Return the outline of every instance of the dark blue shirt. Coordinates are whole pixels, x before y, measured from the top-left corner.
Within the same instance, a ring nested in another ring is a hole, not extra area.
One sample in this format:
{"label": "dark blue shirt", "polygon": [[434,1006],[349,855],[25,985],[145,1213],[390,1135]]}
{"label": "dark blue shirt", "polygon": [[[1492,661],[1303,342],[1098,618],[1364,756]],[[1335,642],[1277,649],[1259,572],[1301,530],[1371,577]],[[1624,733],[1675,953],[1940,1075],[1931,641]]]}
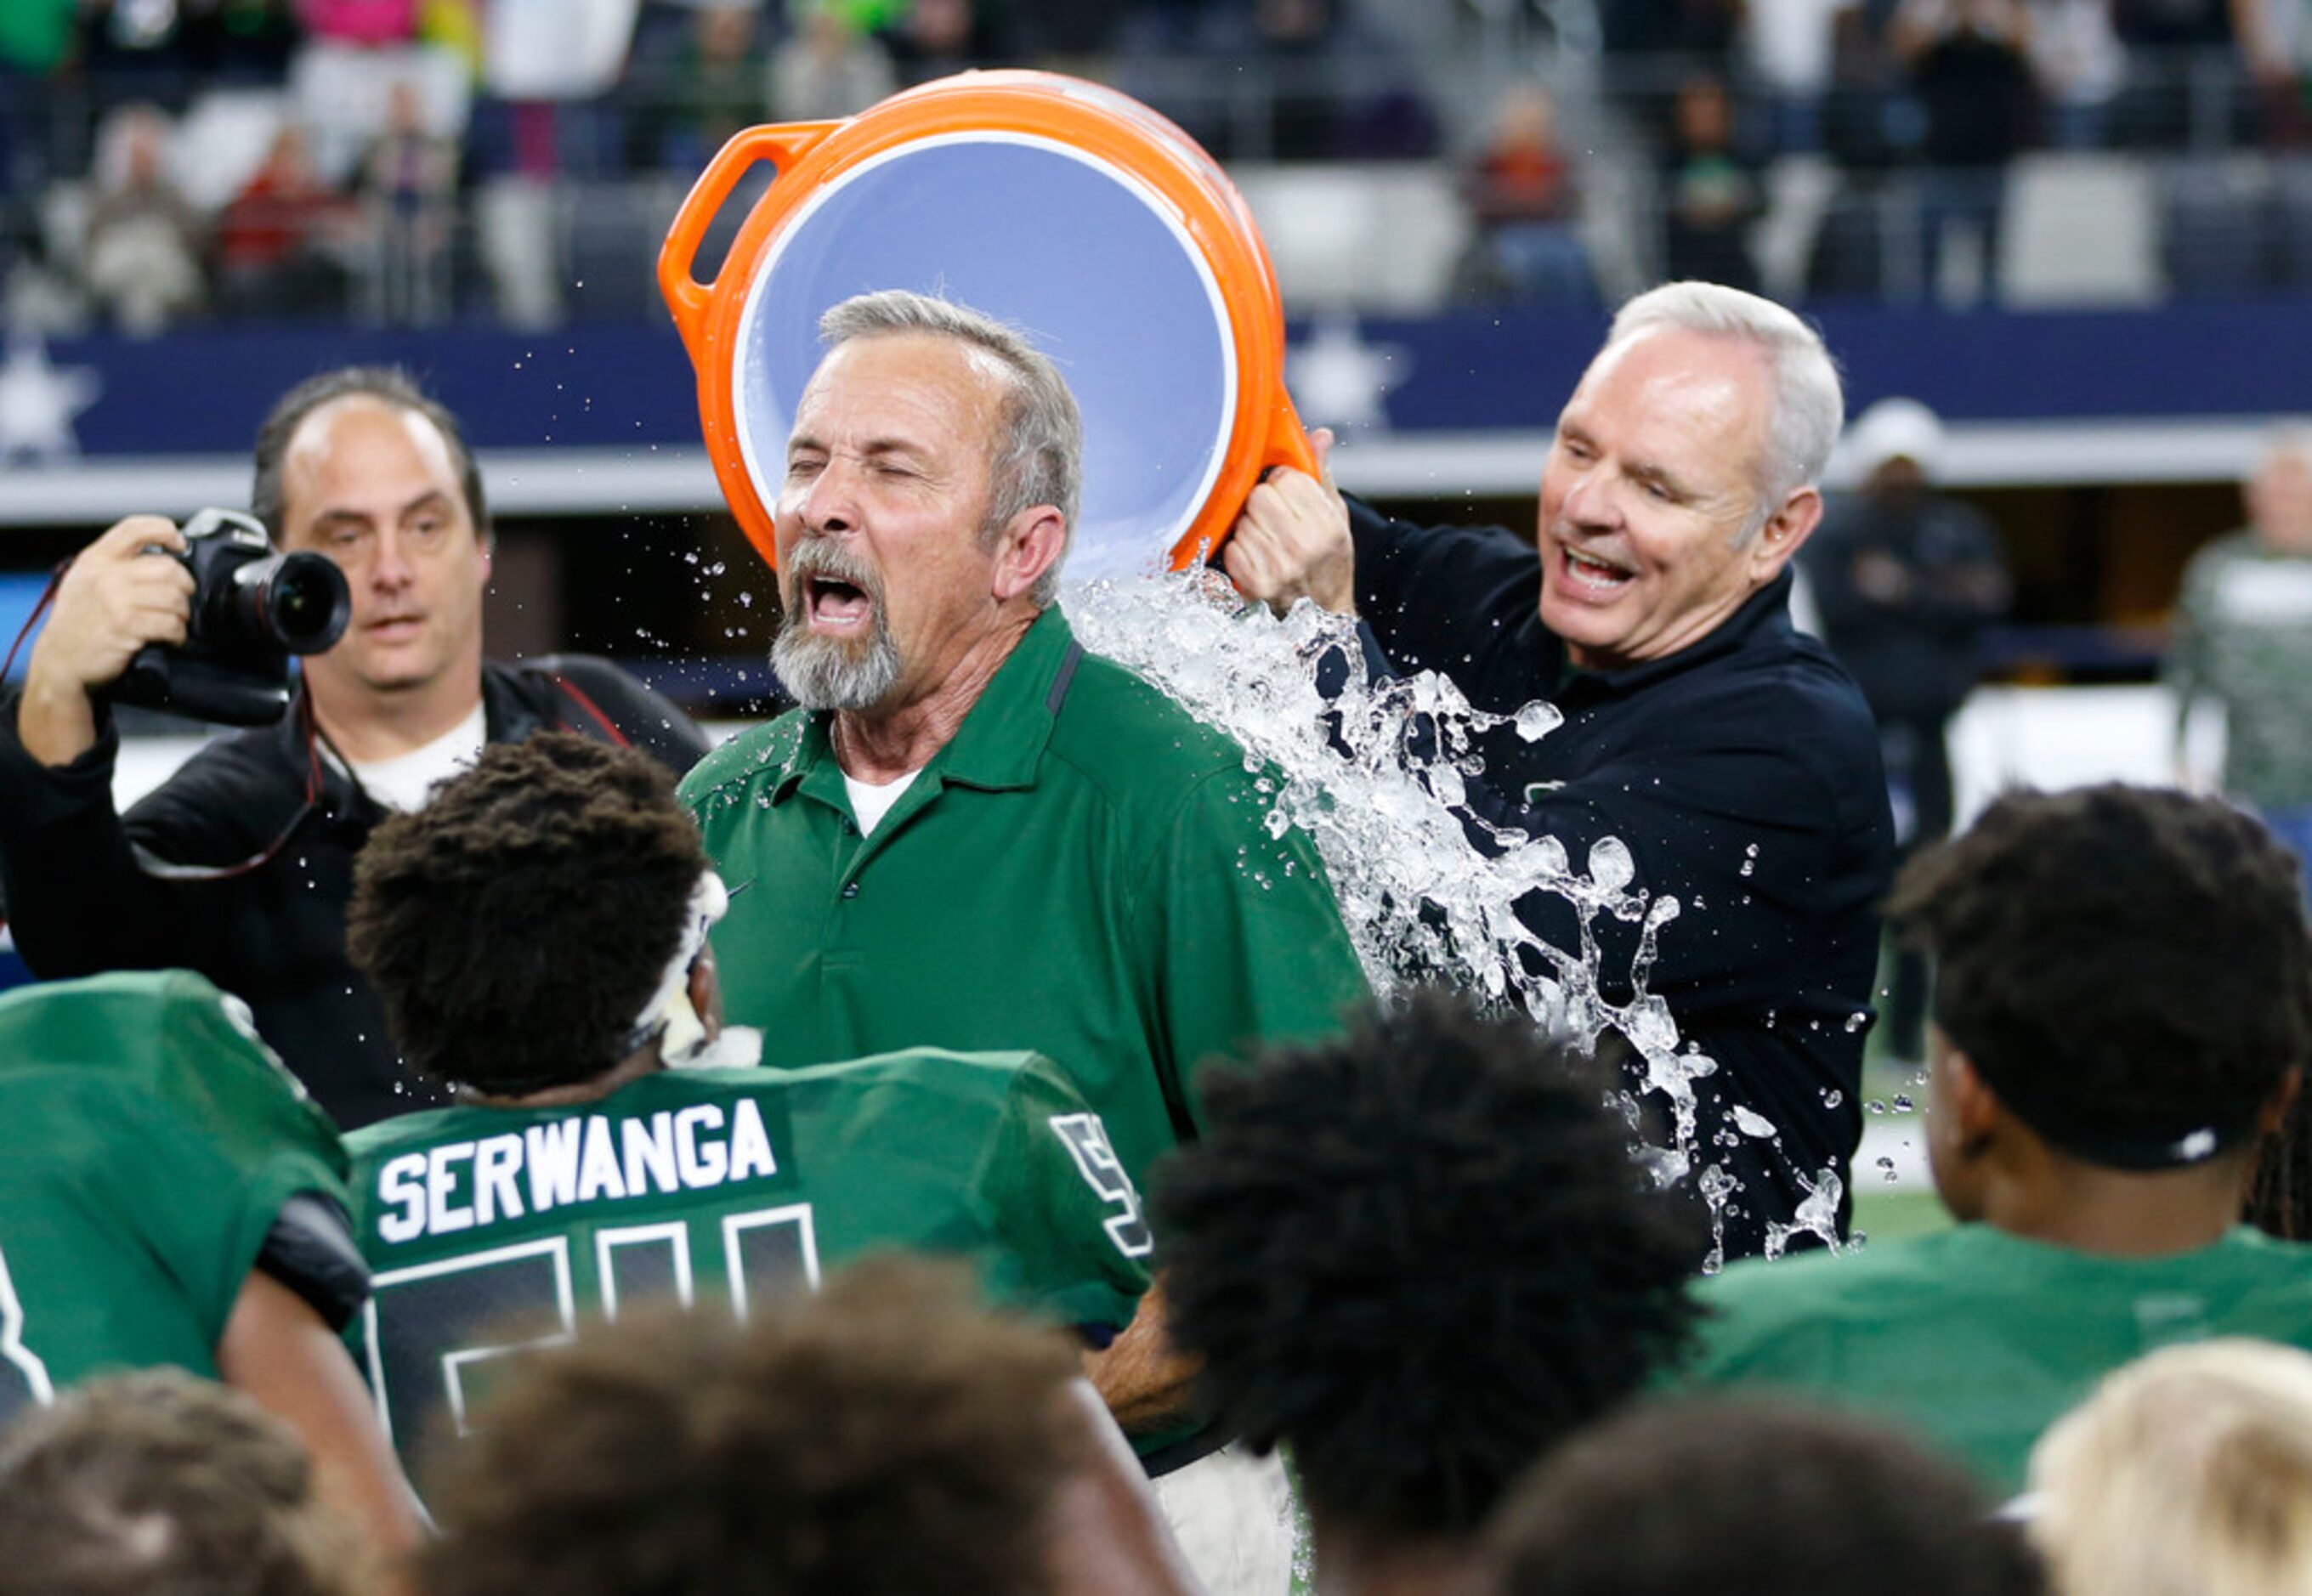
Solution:
{"label": "dark blue shirt", "polygon": [[[1791,625],[1786,571],[1703,640],[1670,656],[1611,673],[1577,669],[1538,618],[1540,560],[1533,545],[1503,528],[1414,528],[1352,503],[1359,607],[1385,652],[1399,668],[1441,671],[1479,709],[1500,714],[1542,698],[1562,710],[1565,724],[1533,743],[1504,726],[1477,739],[1492,793],[1472,799],[1489,819],[1561,840],[1578,869],[1597,838],[1619,837],[1637,863],[1636,887],[1677,897],[1683,913],[1661,932],[1647,987],[1668,1002],[1683,1042],[1695,1042],[1720,1067],[1700,1087],[1702,1153],[1741,1182],[1725,1233],[1729,1257],[1760,1249],[1767,1222],[1786,1223],[1826,1166],[1845,1182],[1861,1129],[1860,1071],[1878,946],[1878,907],[1889,886],[1894,838],[1874,721],[1857,687],[1821,645]],[[1598,916],[1604,996],[1625,1001],[1640,926]],[[1535,934],[1561,949],[1579,946],[1576,912],[1556,895],[1536,894],[1519,906]],[[1736,1103],[1772,1122],[1774,1137],[1752,1137],[1729,1121]]]}

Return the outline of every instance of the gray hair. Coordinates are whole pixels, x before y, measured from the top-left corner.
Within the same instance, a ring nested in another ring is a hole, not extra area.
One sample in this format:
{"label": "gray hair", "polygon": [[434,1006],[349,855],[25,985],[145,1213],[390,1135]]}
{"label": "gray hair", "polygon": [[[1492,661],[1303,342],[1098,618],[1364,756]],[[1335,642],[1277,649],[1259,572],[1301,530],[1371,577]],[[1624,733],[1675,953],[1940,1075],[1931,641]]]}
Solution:
{"label": "gray hair", "polygon": [[852,297],[824,312],[818,326],[821,341],[830,350],[854,338],[913,333],[949,338],[992,356],[1009,379],[1000,440],[989,466],[990,502],[982,535],[992,541],[997,530],[1024,510],[1046,503],[1057,507],[1064,519],[1064,540],[1059,558],[1038,579],[1029,596],[1039,606],[1049,606],[1056,593],[1062,566],[1073,544],[1081,493],[1082,432],[1079,406],[1055,364],[1020,331],[978,311],[941,299],[902,290],[887,290]]}
{"label": "gray hair", "polygon": [[1788,309],[1756,295],[1709,282],[1680,281],[1663,284],[1626,301],[1616,316],[1604,345],[1607,350],[1648,331],[1672,328],[1747,342],[1760,348],[1772,361],[1774,392],[1759,489],[1761,502],[1750,531],[1754,532],[1796,489],[1819,482],[1843,425],[1843,400],[1838,371],[1817,331]]}

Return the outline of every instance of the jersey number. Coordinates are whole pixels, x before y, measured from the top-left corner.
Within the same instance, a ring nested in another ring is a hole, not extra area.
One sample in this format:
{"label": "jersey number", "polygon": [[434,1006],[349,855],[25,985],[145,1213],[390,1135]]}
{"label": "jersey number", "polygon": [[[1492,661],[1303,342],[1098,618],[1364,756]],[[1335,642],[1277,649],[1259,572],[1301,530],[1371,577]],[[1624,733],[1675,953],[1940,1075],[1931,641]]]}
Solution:
{"label": "jersey number", "polygon": [[[467,1433],[469,1411],[510,1358],[526,1350],[566,1343],[575,1335],[579,1319],[571,1264],[571,1236],[556,1236],[377,1274],[363,1316],[371,1382],[381,1420],[398,1448],[408,1452],[430,1415],[445,1406],[459,1435]],[[818,1288],[819,1265],[810,1205],[796,1204],[720,1217],[719,1222],[729,1300],[743,1320],[750,1301],[795,1287]],[[688,1307],[695,1298],[691,1223],[675,1221],[592,1232],[602,1313],[615,1320],[620,1302],[671,1298]]]}

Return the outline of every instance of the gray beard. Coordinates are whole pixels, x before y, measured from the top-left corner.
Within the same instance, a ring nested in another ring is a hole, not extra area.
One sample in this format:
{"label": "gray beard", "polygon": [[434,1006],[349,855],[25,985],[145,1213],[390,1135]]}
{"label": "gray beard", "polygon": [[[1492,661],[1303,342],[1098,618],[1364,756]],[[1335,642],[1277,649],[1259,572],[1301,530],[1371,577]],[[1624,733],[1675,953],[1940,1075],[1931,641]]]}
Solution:
{"label": "gray beard", "polygon": [[880,607],[863,652],[854,657],[840,641],[810,633],[807,623],[797,616],[783,626],[773,645],[771,658],[774,670],[789,693],[804,708],[816,711],[864,711],[880,702],[896,685],[903,668],[899,651],[882,623]]}

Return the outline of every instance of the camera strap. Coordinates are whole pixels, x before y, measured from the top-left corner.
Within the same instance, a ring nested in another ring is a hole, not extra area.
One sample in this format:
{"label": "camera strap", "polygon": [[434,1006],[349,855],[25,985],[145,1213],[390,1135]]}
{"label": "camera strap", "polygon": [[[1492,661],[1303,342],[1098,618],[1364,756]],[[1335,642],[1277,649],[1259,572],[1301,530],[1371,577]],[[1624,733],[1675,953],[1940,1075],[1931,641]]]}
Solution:
{"label": "camera strap", "polygon": [[318,743],[324,737],[311,711],[309,695],[301,684],[293,711],[298,719],[300,739],[305,751],[307,765],[302,802],[276,836],[256,853],[236,863],[222,866],[188,865],[164,860],[139,845],[130,845],[140,873],[159,879],[185,882],[212,882],[228,880],[253,872],[276,859],[293,834],[318,807],[322,783],[322,769]]}
{"label": "camera strap", "polygon": [[[589,695],[566,677],[557,673],[548,672],[547,677],[562,693],[578,705],[600,730],[603,739],[619,747],[632,746],[631,741]],[[582,728],[565,719],[561,728],[574,731]]]}
{"label": "camera strap", "polygon": [[69,557],[55,566],[50,578],[10,648],[4,660],[0,662],[0,681],[4,681],[12,670],[18,654],[55,598],[64,577],[74,562]]}

